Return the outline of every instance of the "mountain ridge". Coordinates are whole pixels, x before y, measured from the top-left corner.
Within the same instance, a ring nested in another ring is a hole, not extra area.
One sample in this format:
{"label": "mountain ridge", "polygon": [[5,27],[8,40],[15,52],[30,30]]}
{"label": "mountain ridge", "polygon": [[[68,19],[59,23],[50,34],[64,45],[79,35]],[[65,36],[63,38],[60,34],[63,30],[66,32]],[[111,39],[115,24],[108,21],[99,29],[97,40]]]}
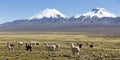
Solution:
{"label": "mountain ridge", "polygon": [[92,8],[94,9],[90,10],[87,12],[80,15],[80,14],[75,16],[75,18],[78,18],[82,16],[93,18],[92,17],[104,18],[102,17],[111,17],[116,18],[117,16],[111,12],[103,8]]}
{"label": "mountain ridge", "polygon": [[[32,19],[28,19],[16,20],[11,22],[7,22],[0,25],[0,31],[27,31],[31,30],[38,31],[36,30],[43,31],[65,31],[63,30],[68,31],[74,31],[72,30],[77,31],[75,30],[80,31],[81,31],[81,29],[87,28],[87,29],[91,27],[95,27],[93,28],[96,29],[96,30],[102,27],[106,30],[106,27],[110,27],[111,29],[116,26],[120,26],[120,17],[117,17],[117,16],[113,14],[114,15],[105,16],[105,18],[103,14],[105,13],[102,13],[102,18],[100,15],[100,17],[98,16],[93,14],[91,17],[87,15],[86,16],[80,15],[80,17],[76,18],[75,17],[75,16],[67,18],[66,19],[66,15],[65,17],[63,13],[63,17],[61,12],[60,15],[58,16],[59,13],[56,13],[55,11],[55,15],[53,14],[54,15],[50,14],[49,16],[46,16],[46,14],[41,17],[40,18],[38,14],[37,18],[35,17],[30,18]],[[96,13],[100,14],[96,11],[100,11],[98,10],[95,11],[95,8],[89,11],[93,11],[96,14]],[[102,8],[102,10],[106,11],[106,10]],[[59,12],[59,11],[55,9],[55,10]],[[43,11],[45,11],[44,9]],[[110,14],[112,14],[111,12]],[[82,31],[84,31],[83,29]],[[52,10],[53,12],[53,9]]]}

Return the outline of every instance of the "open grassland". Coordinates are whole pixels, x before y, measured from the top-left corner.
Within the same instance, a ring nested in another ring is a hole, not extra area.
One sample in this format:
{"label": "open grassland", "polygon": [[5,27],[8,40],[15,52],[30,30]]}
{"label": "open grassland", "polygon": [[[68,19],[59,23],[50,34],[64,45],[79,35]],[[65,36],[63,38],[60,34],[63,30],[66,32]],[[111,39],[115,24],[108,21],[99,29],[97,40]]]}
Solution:
{"label": "open grassland", "polygon": [[[118,34],[117,36],[111,35],[84,35],[78,32],[79,33],[57,33],[53,32],[55,33],[1,33],[0,36],[0,60],[4,59],[13,60],[78,60],[76,59],[81,60],[111,60],[115,59],[114,60],[118,59],[119,60],[120,58],[120,37]],[[20,48],[18,48],[16,42],[18,41],[22,41],[29,42],[31,40],[35,41],[39,43],[40,44],[32,47],[33,51],[31,52],[25,50],[25,45]],[[44,44],[44,42],[48,42],[50,44],[55,44],[55,42],[59,42],[61,46],[61,49],[54,52],[50,52],[49,54]],[[73,42],[74,42],[77,47],[78,42],[79,43],[84,45],[83,46],[80,50],[80,55],[79,55],[76,57],[73,56],[71,51],[70,48],[70,43]],[[6,47],[6,43],[9,41],[15,44],[15,50],[9,52],[8,48]],[[89,43],[90,44],[93,43],[94,47],[92,48],[89,47]]]}

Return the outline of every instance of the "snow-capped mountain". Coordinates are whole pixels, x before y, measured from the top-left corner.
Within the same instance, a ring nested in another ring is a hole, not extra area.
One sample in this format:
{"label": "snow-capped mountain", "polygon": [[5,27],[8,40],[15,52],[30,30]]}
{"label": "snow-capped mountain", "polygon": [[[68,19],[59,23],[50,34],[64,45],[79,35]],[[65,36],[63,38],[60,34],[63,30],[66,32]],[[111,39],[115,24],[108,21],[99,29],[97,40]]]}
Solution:
{"label": "snow-capped mountain", "polygon": [[92,18],[92,17],[96,17],[100,18],[107,17],[116,18],[117,16],[111,12],[103,8],[93,8],[93,9],[88,11],[88,12],[85,13],[80,15],[80,14],[75,16],[75,18],[78,18],[82,16]]}
{"label": "snow-capped mountain", "polygon": [[92,24],[115,24],[120,22],[119,18],[118,17],[118,16],[107,10],[103,8],[94,8],[92,9],[87,12],[82,14],[78,14],[73,17],[69,19],[69,21],[77,23],[81,23]]}
{"label": "snow-capped mountain", "polygon": [[88,11],[88,12],[74,16],[75,17],[71,17],[69,18],[62,13],[55,9],[46,9],[42,11],[39,11],[41,12],[34,15],[28,19],[14,20],[16,21],[8,22],[4,23],[0,25],[0,31],[30,31],[28,30],[35,31],[51,31],[49,30],[54,31],[63,31],[67,30],[65,31],[71,30],[72,32],[75,31],[81,31],[80,28],[81,30],[83,26],[83,30],[84,32],[84,28],[89,28],[87,29],[88,31],[90,27],[100,28],[98,27],[100,26],[104,28],[105,27],[106,29],[106,25],[111,27],[111,25],[113,26],[117,25],[120,26],[120,17],[117,16],[111,12],[103,8],[95,8],[93,9]]}
{"label": "snow-capped mountain", "polygon": [[78,14],[73,17],[75,18],[80,18],[81,16],[81,14]]}
{"label": "snow-capped mountain", "polygon": [[44,10],[39,12],[39,13],[36,14],[29,18],[29,20],[36,19],[49,18],[59,18],[60,17],[64,18],[68,17],[56,9],[50,9],[48,8]]}

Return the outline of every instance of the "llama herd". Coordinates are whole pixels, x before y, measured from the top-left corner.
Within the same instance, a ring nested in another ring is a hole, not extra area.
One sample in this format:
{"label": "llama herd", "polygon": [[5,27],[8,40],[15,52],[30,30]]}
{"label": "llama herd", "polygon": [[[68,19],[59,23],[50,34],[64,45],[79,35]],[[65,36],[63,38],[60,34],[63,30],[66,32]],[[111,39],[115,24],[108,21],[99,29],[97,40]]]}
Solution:
{"label": "llama herd", "polygon": [[[33,44],[34,45],[39,45],[39,43],[35,41],[31,41],[28,43],[27,43],[24,41],[17,41],[17,44],[19,48],[20,48],[20,47],[25,45],[26,51],[32,51]],[[55,52],[56,50],[60,50],[61,49],[60,46],[61,48],[60,43],[52,44],[50,44],[47,42],[44,43],[45,47],[46,49],[47,47],[48,53],[51,51]],[[71,48],[70,46],[71,51],[74,56],[77,55],[79,55],[80,51],[80,48],[82,48],[83,44],[78,44],[80,43],[76,44],[79,46],[74,46],[76,45],[72,42],[69,44],[71,44]],[[9,42],[8,41],[7,46],[9,50],[9,51],[13,51],[15,46],[13,45],[15,44]],[[93,48],[93,43],[88,45],[90,46],[88,47]]]}

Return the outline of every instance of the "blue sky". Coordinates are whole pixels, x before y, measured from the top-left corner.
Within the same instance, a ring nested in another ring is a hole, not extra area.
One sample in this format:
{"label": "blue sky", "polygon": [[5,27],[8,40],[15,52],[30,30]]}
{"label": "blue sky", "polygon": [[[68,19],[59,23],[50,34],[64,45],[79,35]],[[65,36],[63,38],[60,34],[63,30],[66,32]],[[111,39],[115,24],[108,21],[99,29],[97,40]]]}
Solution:
{"label": "blue sky", "polygon": [[93,8],[100,7],[100,8],[104,8],[120,16],[120,0],[1,0],[0,3],[0,23],[8,22],[10,21],[22,19],[26,19],[38,12],[47,8],[54,8],[60,11],[66,15],[68,16],[72,16],[77,14],[81,14]]}

